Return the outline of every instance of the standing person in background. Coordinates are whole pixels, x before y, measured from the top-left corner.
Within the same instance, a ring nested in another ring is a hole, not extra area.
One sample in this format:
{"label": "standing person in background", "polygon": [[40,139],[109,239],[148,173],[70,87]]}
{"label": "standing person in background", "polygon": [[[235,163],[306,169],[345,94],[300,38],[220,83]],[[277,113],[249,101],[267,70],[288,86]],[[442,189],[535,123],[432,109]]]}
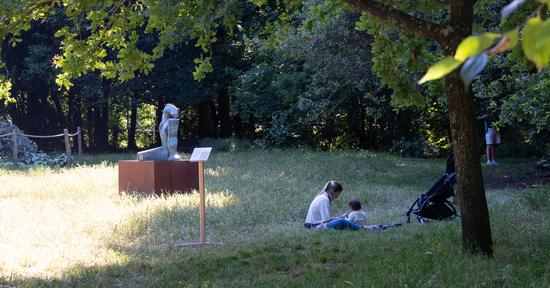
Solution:
{"label": "standing person in background", "polygon": [[482,111],[482,115],[477,118],[484,121],[485,133],[486,149],[486,153],[487,165],[497,165],[496,158],[496,145],[501,143],[500,135],[494,126],[493,123],[496,119],[495,115],[496,111],[489,111],[485,107]]}

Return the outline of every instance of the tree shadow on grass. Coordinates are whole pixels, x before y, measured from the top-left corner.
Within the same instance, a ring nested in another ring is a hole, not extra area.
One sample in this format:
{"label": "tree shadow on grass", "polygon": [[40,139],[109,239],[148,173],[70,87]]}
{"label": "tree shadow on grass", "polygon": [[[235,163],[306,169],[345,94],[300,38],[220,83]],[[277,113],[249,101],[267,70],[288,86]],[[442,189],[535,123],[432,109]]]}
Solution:
{"label": "tree shadow on grass", "polygon": [[545,171],[536,168],[535,161],[531,160],[511,163],[502,162],[504,163],[499,165],[484,166],[485,185],[490,189],[503,189],[507,188],[518,189],[526,189],[539,187],[545,185],[550,185],[550,171]]}
{"label": "tree shadow on grass", "polygon": [[[334,203],[334,208],[346,206],[349,191],[356,187],[364,187],[366,196],[371,185],[384,185],[383,173],[391,173],[405,184],[425,167],[429,167],[433,162],[417,164],[415,160],[406,160],[403,167],[393,160],[392,164],[383,164],[387,161],[346,152],[331,154],[307,152],[275,152],[266,153],[222,154],[207,165],[207,188],[209,195],[233,198],[227,205],[207,205],[207,239],[225,245],[194,249],[177,248],[177,244],[199,240],[197,200],[189,197],[167,197],[170,201],[159,199],[149,206],[146,198],[133,199],[144,206],[113,229],[106,246],[110,259],[102,266],[76,266],[64,271],[64,276],[56,279],[30,278],[12,278],[0,280],[0,284],[14,286],[62,286],[97,287],[128,286],[133,287],[202,285],[213,286],[327,286],[341,286],[344,280],[363,281],[366,287],[376,285],[391,287],[404,286],[399,280],[406,276],[395,274],[398,266],[407,269],[419,264],[408,259],[422,257],[428,263],[409,276],[411,286],[421,286],[431,279],[416,275],[421,272],[430,275],[438,257],[452,263],[458,255],[459,237],[454,226],[416,226],[395,230],[395,234],[385,233],[366,238],[364,234],[332,231],[321,233],[306,230],[301,226],[311,200],[328,179],[336,179],[343,182],[346,194]],[[372,270],[359,270],[369,275],[365,281],[353,275],[350,259]],[[513,238],[504,244],[524,243],[528,234],[520,234],[519,238]],[[515,254],[527,259],[519,247]],[[454,239],[452,250],[449,254],[449,239]],[[369,171],[369,177],[362,176],[360,171]],[[394,171],[393,166],[406,170]],[[450,276],[451,282],[461,281]],[[195,201],[193,205],[186,205],[190,200]],[[507,221],[515,218],[504,215]],[[440,169],[426,168],[432,172]],[[426,244],[436,247],[427,249]],[[321,164],[331,163],[330,167]]]}
{"label": "tree shadow on grass", "polygon": [[[206,286],[240,287],[303,286],[317,287],[324,286],[345,286],[346,281],[359,287],[382,286],[386,287],[409,286],[418,286],[435,281],[443,286],[461,283],[467,288],[483,282],[488,286],[515,286],[521,283],[531,283],[543,287],[548,258],[548,232],[540,228],[525,226],[523,233],[513,233],[521,222],[530,222],[539,227],[547,227],[547,218],[534,216],[537,212],[543,216],[549,213],[542,207],[528,210],[534,213],[512,213],[522,207],[520,201],[515,201],[503,206],[492,209],[495,240],[495,260],[461,253],[459,221],[430,223],[425,225],[411,224],[398,229],[368,234],[363,231],[322,231],[308,230],[289,224],[289,229],[271,232],[267,226],[257,225],[241,228],[239,222],[230,225],[220,232],[228,222],[222,222],[228,210],[240,209],[239,205],[210,208],[214,220],[217,216],[220,223],[208,223],[207,231],[223,239],[224,246],[207,246],[201,249],[179,248],[174,245],[185,239],[181,236],[171,236],[172,226],[194,223],[198,226],[198,218],[186,220],[182,218],[198,215],[195,207],[162,209],[155,210],[143,217],[139,216],[136,223],[126,222],[127,228],[122,227],[114,232],[107,248],[121,257],[113,263],[99,266],[77,266],[65,271],[64,277],[56,279],[26,278],[13,278],[0,280],[0,284],[17,286],[92,287],[157,287]],[[259,229],[270,231],[269,237],[259,238],[248,241],[233,235],[249,232],[256,236]],[[538,194],[547,195],[546,190]],[[464,278],[464,273],[468,273],[469,277]]]}

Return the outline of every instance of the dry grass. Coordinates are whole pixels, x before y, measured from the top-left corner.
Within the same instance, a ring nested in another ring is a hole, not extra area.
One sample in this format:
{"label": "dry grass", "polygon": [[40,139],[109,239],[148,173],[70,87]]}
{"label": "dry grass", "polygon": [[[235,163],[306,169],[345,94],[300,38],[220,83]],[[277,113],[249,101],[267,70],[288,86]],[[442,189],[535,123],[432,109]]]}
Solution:
{"label": "dry grass", "polygon": [[[403,222],[403,214],[415,198],[437,180],[445,168],[442,160],[406,159],[384,154],[355,151],[319,152],[302,150],[273,151],[239,151],[215,154],[207,164],[207,236],[210,241],[225,243],[211,252],[176,249],[176,244],[198,240],[198,197],[197,193],[164,197],[137,197],[118,194],[116,158],[132,158],[128,155],[119,155],[100,162],[104,156],[89,158],[86,165],[62,169],[0,170],[0,285],[3,280],[10,285],[43,285],[53,280],[62,286],[146,286],[178,283],[184,279],[206,283],[226,283],[224,279],[231,279],[236,286],[246,285],[254,279],[235,276],[243,273],[262,274],[266,283],[277,283],[278,267],[292,261],[290,270],[305,271],[313,264],[318,273],[336,281],[349,274],[339,263],[330,264],[324,257],[338,258],[341,250],[331,246],[327,239],[348,247],[347,257],[366,257],[388,252],[388,263],[403,263],[402,253],[416,254],[413,244],[420,247],[426,241],[437,243],[448,237],[454,255],[458,253],[458,221],[425,229],[416,224],[398,231],[366,239],[358,234],[348,235],[342,240],[339,233],[315,234],[305,233],[302,224],[310,201],[327,180],[336,179],[344,183],[344,193],[333,205],[333,213],[345,212],[348,198],[355,196],[367,201],[366,209],[372,223]],[[546,238],[537,231],[549,231],[540,199],[548,199],[548,189],[535,193],[525,203],[521,191],[510,189],[488,191],[488,200],[496,229],[494,233],[497,245],[509,247],[516,252],[497,250],[496,255],[508,261],[514,257],[525,260],[530,251],[515,245],[513,239],[530,242],[533,249]],[[502,237],[503,233],[515,233],[507,224],[520,225],[527,220],[539,227],[515,238]],[[430,250],[451,267],[455,265],[453,257],[445,258],[446,249],[439,246]],[[311,241],[325,245],[327,256],[318,256],[307,248]],[[357,244],[374,248],[375,243],[383,243],[384,251],[373,250],[364,255],[355,251]],[[500,267],[491,264],[479,270],[479,280],[485,274],[498,276]],[[394,283],[428,283],[428,278],[404,278]],[[537,266],[540,271],[525,277],[533,283],[543,283],[533,278],[549,268]],[[342,274],[325,274],[330,265],[339,266]],[[215,267],[203,266],[202,258],[217,263]],[[477,261],[469,259],[456,269],[470,269],[461,267]],[[307,277],[295,283],[314,283]],[[162,270],[165,278],[155,277]],[[180,276],[179,268],[189,272]],[[412,260],[402,265],[417,265]],[[385,266],[376,266],[382,274]],[[455,278],[441,275],[450,282]],[[261,270],[249,271],[251,266]],[[339,259],[344,266],[346,259]]]}
{"label": "dry grass", "polygon": [[[161,211],[180,209],[195,209],[199,203],[197,195],[181,195],[165,198],[160,197],[139,198],[118,194],[117,171],[115,166],[104,164],[103,165],[87,166],[59,170],[39,169],[24,171],[3,171],[0,180],[3,184],[0,191],[0,226],[2,230],[0,234],[0,276],[21,275],[28,277],[60,277],[64,271],[73,266],[92,266],[122,263],[126,259],[108,247],[113,244],[113,230],[127,236],[140,232],[131,230],[139,227],[138,222]],[[232,195],[209,194],[208,207],[222,207],[233,201]]]}

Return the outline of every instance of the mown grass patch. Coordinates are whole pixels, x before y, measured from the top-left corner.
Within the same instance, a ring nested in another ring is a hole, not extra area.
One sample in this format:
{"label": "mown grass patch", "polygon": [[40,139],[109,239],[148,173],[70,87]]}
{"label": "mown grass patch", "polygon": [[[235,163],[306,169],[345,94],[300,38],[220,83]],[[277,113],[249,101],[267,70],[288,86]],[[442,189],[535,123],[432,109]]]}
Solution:
{"label": "mown grass patch", "polygon": [[[379,233],[335,231],[309,231],[302,226],[309,202],[327,180],[336,179],[344,184],[344,194],[333,203],[333,213],[345,212],[348,198],[355,196],[367,202],[366,209],[372,223],[402,222],[404,213],[417,196],[434,183],[444,170],[444,161],[401,158],[388,154],[359,151],[318,152],[307,150],[272,150],[215,153],[207,164],[207,239],[224,244],[203,249],[178,248],[177,244],[198,240],[198,194],[161,197],[138,197],[118,194],[116,160],[129,159],[134,155],[100,155],[86,159],[86,165],[60,169],[1,170],[0,199],[0,284],[14,286],[173,286],[260,286],[415,287],[503,287],[548,287],[550,273],[548,203],[550,187],[544,186],[529,190],[504,189],[487,191],[496,250],[494,259],[461,254],[460,221],[413,224]],[[500,164],[512,169],[514,163]]]}

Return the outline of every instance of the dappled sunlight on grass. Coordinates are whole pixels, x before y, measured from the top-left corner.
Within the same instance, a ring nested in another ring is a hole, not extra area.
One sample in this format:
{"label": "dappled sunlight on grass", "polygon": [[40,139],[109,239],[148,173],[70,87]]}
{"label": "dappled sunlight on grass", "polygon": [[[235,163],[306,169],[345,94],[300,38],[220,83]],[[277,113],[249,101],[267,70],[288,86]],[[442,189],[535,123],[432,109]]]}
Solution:
{"label": "dappled sunlight on grass", "polygon": [[[0,236],[0,275],[19,274],[36,277],[59,277],[63,271],[72,266],[87,266],[104,265],[122,260],[117,257],[112,257],[111,252],[105,249],[112,240],[114,231],[120,231],[124,227],[135,227],[123,229],[135,229],[139,222],[146,221],[153,215],[167,211],[198,210],[198,193],[160,197],[138,197],[118,194],[116,167],[104,164],[84,166],[55,170],[42,168],[22,171],[7,171],[0,176],[0,180],[3,184],[0,193],[0,226],[3,232]],[[208,193],[206,200],[208,207],[221,208],[234,202],[233,196],[226,191]],[[125,237],[133,236],[133,233],[124,233]],[[138,229],[136,233],[143,232]]]}
{"label": "dappled sunlight on grass", "polygon": [[3,231],[10,231],[0,235],[2,267],[2,274],[22,273],[33,276],[57,276],[63,269],[76,263],[95,263],[101,246],[101,242],[110,232],[110,228],[114,222],[120,220],[122,213],[109,196],[116,192],[113,179],[114,169],[102,165],[92,168],[80,168],[58,170],[40,169],[17,173],[0,179],[10,189],[0,191],[0,225]]}
{"label": "dappled sunlight on grass", "polygon": [[[487,190],[495,242],[503,249],[496,249],[496,257],[514,268],[500,281],[498,269],[504,269],[504,264],[488,262],[478,265],[479,259],[460,255],[460,221],[431,222],[424,225],[414,223],[394,230],[379,233],[306,230],[303,226],[309,203],[329,179],[343,183],[344,191],[332,204],[332,214],[338,215],[348,211],[347,203],[353,196],[360,199],[371,223],[393,223],[405,221],[405,213],[416,198],[430,188],[444,171],[445,160],[400,158],[389,154],[360,151],[319,152],[306,150],[270,150],[214,153],[206,165],[206,231],[208,241],[224,244],[206,249],[177,248],[178,244],[197,241],[199,237],[199,194],[195,193],[160,196],[137,196],[118,193],[116,159],[124,159],[130,155],[101,155],[99,159],[89,158],[88,164],[61,169],[0,170],[0,260],[0,284],[38,286],[184,286],[190,283],[206,283],[210,286],[246,286],[278,283],[282,285],[307,286],[312,283],[328,283],[336,287],[345,279],[360,287],[369,287],[376,283],[387,283],[390,287],[413,286],[433,286],[445,277],[448,283],[458,281],[462,276],[445,274],[444,268],[473,274],[466,287],[486,276],[505,287],[518,272],[539,275],[545,271],[539,264],[533,272],[524,272],[531,256],[537,264],[547,259],[532,247],[548,247],[543,231],[549,231],[547,216],[547,188],[528,192],[512,189]],[[353,268],[370,276],[366,278],[353,274]],[[518,235],[516,228],[529,223]],[[522,241],[528,248],[516,248]],[[505,254],[511,250],[516,250],[513,255]]]}
{"label": "dappled sunlight on grass", "polygon": [[205,171],[205,176],[210,176],[219,177],[228,175],[230,172],[230,168],[217,166],[218,167],[206,168]]}

